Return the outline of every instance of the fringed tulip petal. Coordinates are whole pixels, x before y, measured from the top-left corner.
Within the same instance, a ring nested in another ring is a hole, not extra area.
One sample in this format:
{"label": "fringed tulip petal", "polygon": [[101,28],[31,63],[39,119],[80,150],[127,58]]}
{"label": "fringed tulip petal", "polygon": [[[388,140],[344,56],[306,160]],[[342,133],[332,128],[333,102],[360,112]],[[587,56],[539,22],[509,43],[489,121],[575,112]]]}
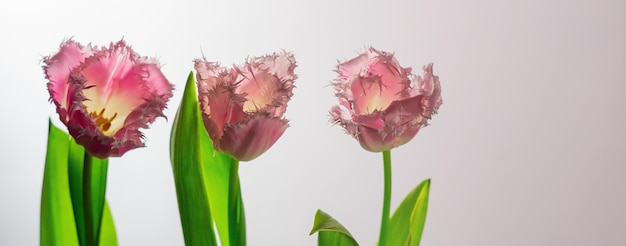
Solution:
{"label": "fringed tulip petal", "polygon": [[[173,86],[165,78],[156,59],[141,57],[122,41],[102,48],[92,47],[84,48],[76,42],[70,40],[62,44],[60,53],[43,60],[46,64],[44,69],[50,82],[48,86],[52,100],[56,106],[62,122],[67,125],[69,133],[91,154],[100,158],[122,155],[129,150],[144,146],[143,136],[139,129],[148,127],[158,117],[164,117],[162,112],[172,95]],[[67,73],[58,72],[67,70]]]}
{"label": "fringed tulip petal", "polygon": [[67,122],[68,96],[70,84],[68,81],[71,71],[84,62],[85,58],[91,56],[94,52],[90,46],[84,47],[72,40],[68,40],[61,44],[59,52],[53,56],[51,56],[44,58],[45,68],[44,66],[46,77],[49,81],[47,86],[51,96],[51,101],[57,106],[57,110],[63,122]]}
{"label": "fringed tulip petal", "polygon": [[287,121],[283,118],[288,102],[293,94],[293,83],[297,77],[294,73],[295,66],[295,59],[291,53],[283,52],[282,53],[253,58],[248,61],[242,66],[234,66],[230,69],[220,67],[218,63],[205,61],[206,59],[195,59],[196,76],[198,83],[198,96],[205,127],[214,144],[214,148],[231,155],[240,161],[246,161],[254,159],[263,153],[275,143],[288,126]]}
{"label": "fringed tulip petal", "polygon": [[370,48],[352,59],[338,65],[337,70],[338,76],[333,83],[340,105],[332,107],[330,111],[331,121],[344,127],[349,134],[356,138],[364,149],[374,152],[379,152],[403,145],[412,139],[417,133],[437,111],[442,102],[439,78],[432,73],[432,64],[424,66],[424,76],[415,76],[411,74],[411,68],[403,68],[393,56],[393,54]]}
{"label": "fringed tulip petal", "polygon": [[260,115],[253,118],[250,118],[248,122],[244,122],[234,125],[228,125],[224,131],[224,135],[219,143],[219,147],[221,151],[225,152],[237,157],[238,161],[248,161],[254,159],[259,156],[271,147],[282,135],[288,126],[288,120],[267,116]]}

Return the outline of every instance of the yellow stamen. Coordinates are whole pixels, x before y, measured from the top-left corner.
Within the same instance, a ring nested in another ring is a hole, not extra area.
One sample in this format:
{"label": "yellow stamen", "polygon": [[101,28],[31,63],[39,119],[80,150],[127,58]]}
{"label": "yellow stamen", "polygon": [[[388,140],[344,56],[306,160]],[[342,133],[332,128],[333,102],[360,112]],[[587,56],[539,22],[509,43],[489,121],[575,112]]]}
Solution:
{"label": "yellow stamen", "polygon": [[116,118],[117,114],[116,112],[112,117],[108,118],[104,117],[105,108],[104,108],[98,113],[92,112],[89,114],[93,117],[96,117],[95,123],[99,128],[101,132],[105,132],[108,131],[111,126],[111,122]]}

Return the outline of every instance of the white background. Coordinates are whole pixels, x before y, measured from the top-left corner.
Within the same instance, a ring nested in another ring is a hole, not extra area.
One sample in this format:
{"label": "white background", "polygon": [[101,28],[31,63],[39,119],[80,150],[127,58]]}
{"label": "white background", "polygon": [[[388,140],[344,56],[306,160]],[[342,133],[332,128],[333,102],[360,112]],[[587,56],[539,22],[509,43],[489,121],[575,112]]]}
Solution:
{"label": "white background", "polygon": [[168,155],[169,132],[187,75],[193,68],[192,59],[203,56],[226,65],[242,62],[248,56],[262,55],[283,49],[294,52],[298,63],[296,89],[286,115],[292,125],[266,154],[240,166],[250,245],[316,245],[316,236],[308,236],[316,209],[322,208],[343,223],[362,245],[374,245],[377,240],[382,196],[382,155],[365,151],[339,127],[328,123],[328,110],[336,101],[329,83],[334,77],[333,66],[371,45],[380,50],[395,51],[400,64],[417,69],[431,61],[442,82],[444,103],[429,125],[412,142],[393,150],[393,210],[410,190],[425,178],[432,178],[430,207],[422,245],[626,245],[626,103],[624,95],[626,88],[626,1],[552,1],[426,0],[404,1],[339,0],[297,1],[59,1],[27,0],[0,2],[0,153],[0,245],[38,245],[39,207],[49,117],[58,118],[48,100],[41,58],[58,51],[59,43],[70,37],[84,44],[104,45],[123,38],[141,55],[160,57],[165,75],[177,88],[167,111],[168,121],[160,119],[146,132],[148,147],[128,152],[124,157],[110,159],[107,196],[111,206],[121,245],[183,245],[172,173]]}

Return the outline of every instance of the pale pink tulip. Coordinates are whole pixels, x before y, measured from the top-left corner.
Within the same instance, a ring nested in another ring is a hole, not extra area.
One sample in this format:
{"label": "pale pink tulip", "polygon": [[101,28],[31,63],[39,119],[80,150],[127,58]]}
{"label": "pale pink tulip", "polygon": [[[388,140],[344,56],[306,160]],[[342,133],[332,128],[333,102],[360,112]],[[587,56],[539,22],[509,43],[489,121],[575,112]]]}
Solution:
{"label": "pale pink tulip", "polygon": [[294,57],[291,53],[283,52],[282,53],[253,58],[242,66],[234,66],[230,69],[223,68],[217,63],[209,62],[205,59],[195,59],[195,65],[199,98],[204,124],[216,150],[230,154],[239,161],[248,161],[256,158],[270,148],[280,137],[288,126],[288,121],[283,116],[286,110],[287,104],[291,97],[294,81],[298,77],[293,73],[296,66]]}
{"label": "pale pink tulip", "polygon": [[132,149],[145,146],[140,128],[147,128],[158,117],[164,117],[162,112],[171,96],[173,87],[164,76],[156,59],[138,56],[123,40],[101,48],[82,45],[72,40],[68,40],[61,44],[59,52],[55,55],[44,58],[46,79],[50,80],[47,85],[52,101],[56,106],[60,119],[67,127],[69,132],[79,144],[83,145],[91,155],[101,158],[120,156]]}
{"label": "pale pink tulip", "polygon": [[333,106],[330,112],[332,122],[341,125],[347,132],[358,140],[364,149],[374,152],[381,152],[405,144],[415,136],[422,126],[426,126],[429,119],[435,114],[442,103],[439,78],[432,73],[432,64],[425,66],[423,76],[416,76],[411,73],[411,68],[402,68],[392,54],[371,48],[352,59],[338,65],[337,70],[338,76],[333,82],[340,105]]}

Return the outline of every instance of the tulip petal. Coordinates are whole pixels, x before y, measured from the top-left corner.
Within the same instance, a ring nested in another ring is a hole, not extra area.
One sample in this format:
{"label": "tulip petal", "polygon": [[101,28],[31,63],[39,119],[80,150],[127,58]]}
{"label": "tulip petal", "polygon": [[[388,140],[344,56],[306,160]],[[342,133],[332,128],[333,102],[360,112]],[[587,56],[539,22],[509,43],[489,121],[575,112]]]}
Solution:
{"label": "tulip petal", "polygon": [[288,126],[288,120],[267,116],[259,115],[252,118],[247,122],[234,125],[227,125],[224,130],[224,135],[216,148],[221,151],[231,154],[241,161],[248,161],[256,158],[270,148],[282,135]]}
{"label": "tulip petal", "polygon": [[424,109],[423,116],[430,120],[432,114],[436,114],[438,109],[442,103],[441,92],[441,88],[440,84],[439,77],[433,74],[433,64],[431,63],[423,67],[424,73],[423,77],[419,75],[416,80],[417,82],[417,87],[423,91],[425,95],[423,103]]}
{"label": "tulip petal", "polygon": [[71,72],[84,62],[85,59],[93,54],[93,50],[90,46],[84,47],[70,39],[61,44],[59,52],[53,56],[44,57],[44,63],[46,64],[44,67],[46,77],[49,81],[47,85],[52,100],[57,107],[62,121],[66,123],[67,119],[68,103],[70,103],[72,99],[68,96],[69,86],[69,78]]}
{"label": "tulip petal", "polygon": [[227,84],[221,84],[206,92],[200,92],[200,101],[206,103],[200,103],[210,109],[210,114],[203,113],[203,119],[210,137],[217,142],[221,139],[224,133],[224,127],[228,124],[235,124],[248,116],[244,112],[242,104],[246,100],[240,96],[235,95],[233,92],[234,88]]}
{"label": "tulip petal", "polygon": [[280,82],[278,78],[269,73],[266,69],[261,69],[258,64],[246,64],[242,70],[237,68],[233,69],[235,79],[236,87],[235,93],[245,95],[246,100],[243,105],[244,112],[255,112],[264,109],[269,106],[272,107],[273,99],[277,97],[278,91],[277,89]]}

